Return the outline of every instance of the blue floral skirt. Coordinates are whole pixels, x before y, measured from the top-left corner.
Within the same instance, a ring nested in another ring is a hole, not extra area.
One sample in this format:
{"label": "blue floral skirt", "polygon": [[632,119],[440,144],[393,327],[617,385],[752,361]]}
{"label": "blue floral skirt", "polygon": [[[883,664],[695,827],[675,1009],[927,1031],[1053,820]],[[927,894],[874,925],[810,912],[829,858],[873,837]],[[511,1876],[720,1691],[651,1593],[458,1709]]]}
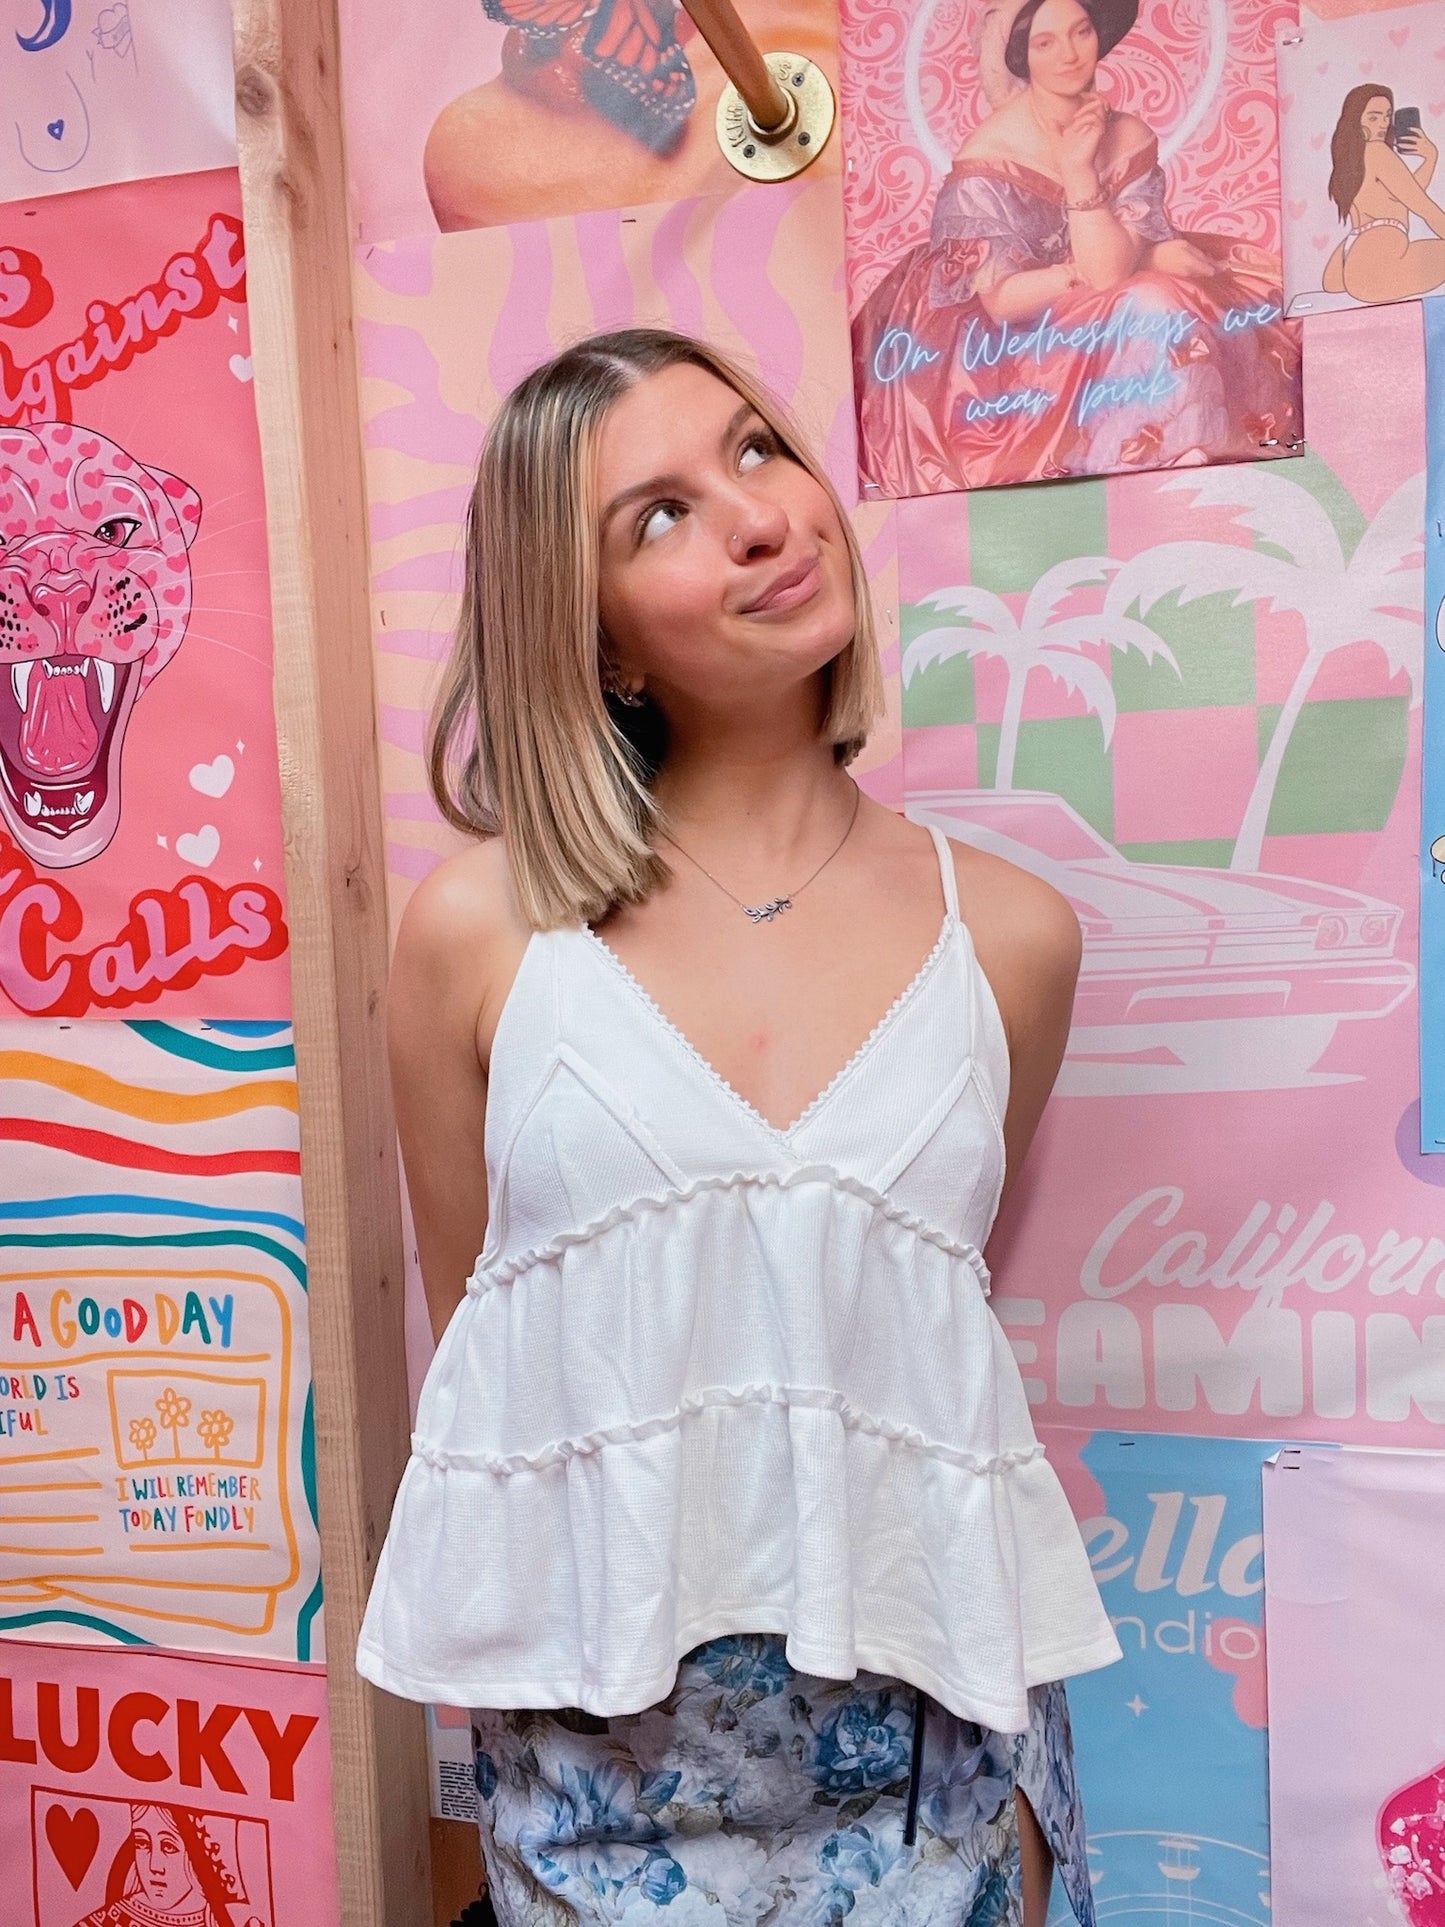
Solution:
{"label": "blue floral skirt", "polygon": [[[1013,1927],[1023,1918],[1015,1789],[1028,1797],[1052,1850],[1061,1882],[1080,1927],[1096,1927],[1066,1701],[1061,1683],[1033,1689],[1029,1730],[1006,1736],[956,1717],[899,1680],[864,1672],[845,1682],[798,1674],[787,1662],[781,1636],[749,1634],[714,1639],[685,1655],[668,1698],[642,1713],[603,1721],[579,1712],[472,1711],[484,1859],[499,1927],[571,1927],[611,1922],[641,1927],[878,1927]],[[924,1706],[921,1757],[915,1750],[915,1708]]]}

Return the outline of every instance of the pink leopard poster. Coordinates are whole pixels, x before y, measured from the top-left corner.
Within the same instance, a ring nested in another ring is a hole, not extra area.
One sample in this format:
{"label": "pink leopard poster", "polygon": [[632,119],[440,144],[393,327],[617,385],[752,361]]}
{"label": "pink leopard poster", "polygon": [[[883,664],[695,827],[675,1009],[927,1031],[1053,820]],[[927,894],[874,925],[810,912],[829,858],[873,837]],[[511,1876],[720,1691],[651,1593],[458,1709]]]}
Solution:
{"label": "pink leopard poster", "polygon": [[1276,22],[1294,14],[1277,0],[999,0],[846,0],[841,45],[853,351],[864,493],[901,497],[1009,483],[1286,456],[1300,445],[1299,336],[1283,319],[1273,34]]}
{"label": "pink leopard poster", "polygon": [[325,1683],[322,1668],[195,1660],[128,1648],[95,1649],[9,1644],[0,1646],[0,1917],[11,1927],[295,1927],[339,1927]]}
{"label": "pink leopard poster", "polygon": [[236,175],[222,170],[10,204],[0,212],[0,1013],[63,1018],[185,1014],[220,1019],[275,1017],[289,1011],[264,512],[245,296],[245,253]]}

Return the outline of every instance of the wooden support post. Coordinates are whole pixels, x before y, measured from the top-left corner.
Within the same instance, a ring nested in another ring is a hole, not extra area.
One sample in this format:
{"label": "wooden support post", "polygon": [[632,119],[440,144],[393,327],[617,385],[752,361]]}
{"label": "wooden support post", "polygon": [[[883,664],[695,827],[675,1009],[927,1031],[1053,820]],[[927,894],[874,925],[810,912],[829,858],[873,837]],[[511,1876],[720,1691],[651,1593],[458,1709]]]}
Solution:
{"label": "wooden support post", "polygon": [[280,754],[307,1246],[336,1830],[344,1927],[417,1927],[431,1920],[425,1733],[421,1709],[374,1692],[353,1670],[355,1636],[407,1450],[408,1418],[403,1339],[403,1257],[398,1179],[384,1050],[383,1007],[388,941],[373,682],[365,508],[351,301],[351,254],[338,65],[337,0],[236,0],[237,112],[248,249],[248,292],[267,497]]}

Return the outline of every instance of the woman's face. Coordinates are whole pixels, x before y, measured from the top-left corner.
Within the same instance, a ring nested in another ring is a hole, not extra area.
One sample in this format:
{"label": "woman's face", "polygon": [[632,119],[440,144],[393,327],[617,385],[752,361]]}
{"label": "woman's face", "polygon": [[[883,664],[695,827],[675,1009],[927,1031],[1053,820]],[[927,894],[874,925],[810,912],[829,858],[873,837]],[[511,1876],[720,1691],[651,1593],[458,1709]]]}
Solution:
{"label": "woman's face", "polygon": [[1388,139],[1393,119],[1393,114],[1389,100],[1384,97],[1375,97],[1367,102],[1361,116],[1361,123],[1366,141],[1376,141]]}
{"label": "woman's face", "polygon": [[157,1809],[145,1811],[137,1820],[132,1830],[135,1863],[142,1893],[147,1901],[158,1907],[176,1908],[193,1896],[194,1878],[186,1850],[172,1822]]}
{"label": "woman's face", "polygon": [[1077,0],[1044,0],[1031,21],[1027,49],[1030,84],[1046,92],[1067,97],[1084,93],[1092,87],[1099,57],[1097,31],[1089,15]]}
{"label": "woman's face", "polygon": [[599,616],[624,681],[644,679],[657,700],[712,708],[773,698],[815,676],[851,639],[856,621],[849,556],[837,511],[825,488],[781,450],[771,430],[737,393],[705,369],[684,363],[645,377],[613,406],[599,437],[595,488],[600,509]]}

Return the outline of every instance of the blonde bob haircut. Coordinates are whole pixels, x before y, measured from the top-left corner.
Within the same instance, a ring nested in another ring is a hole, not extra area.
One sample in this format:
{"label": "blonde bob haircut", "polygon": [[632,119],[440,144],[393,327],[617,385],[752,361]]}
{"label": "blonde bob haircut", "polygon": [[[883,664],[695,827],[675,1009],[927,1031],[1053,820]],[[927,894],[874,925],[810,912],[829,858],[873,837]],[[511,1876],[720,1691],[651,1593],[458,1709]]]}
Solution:
{"label": "blonde bob haircut", "polygon": [[855,757],[884,704],[868,588],[858,545],[827,476],[774,399],[742,369],[709,345],[667,330],[633,329],[583,339],[526,377],[503,402],[486,437],[467,516],[465,580],[456,633],[428,730],[427,755],[431,791],[449,824],[476,835],[503,834],[518,905],[530,926],[543,930],[599,920],[614,906],[644,900],[670,873],[648,839],[660,813],[650,786],[666,755],[666,720],[654,703],[628,708],[603,691],[595,453],[601,427],[614,403],[641,380],[672,365],[691,364],[712,373],[755,409],[783,447],[833,498],[851,561],[856,623],[852,639],[826,669],[826,712],[822,726],[841,764]]}

